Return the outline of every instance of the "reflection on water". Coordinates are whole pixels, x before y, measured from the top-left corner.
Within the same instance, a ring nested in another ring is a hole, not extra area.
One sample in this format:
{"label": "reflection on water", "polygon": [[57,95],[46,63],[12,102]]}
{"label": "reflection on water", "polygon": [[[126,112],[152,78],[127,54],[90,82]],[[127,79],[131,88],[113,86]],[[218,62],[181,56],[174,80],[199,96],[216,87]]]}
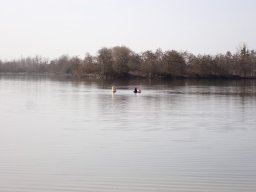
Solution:
{"label": "reflection on water", "polygon": [[[61,79],[55,77],[33,76],[0,76],[0,191],[19,192],[47,191],[51,192],[62,191],[123,191],[127,192],[140,191],[170,192],[174,191],[231,192],[237,191],[252,192],[256,191],[256,153],[255,149],[256,123],[255,115],[256,109],[256,81],[252,80],[220,81],[188,81],[180,80],[168,82],[144,81],[114,82],[107,83],[88,81],[87,82]],[[135,94],[131,91],[136,87],[142,88],[142,94]],[[112,95],[111,88],[114,83],[117,88],[117,93]]]}

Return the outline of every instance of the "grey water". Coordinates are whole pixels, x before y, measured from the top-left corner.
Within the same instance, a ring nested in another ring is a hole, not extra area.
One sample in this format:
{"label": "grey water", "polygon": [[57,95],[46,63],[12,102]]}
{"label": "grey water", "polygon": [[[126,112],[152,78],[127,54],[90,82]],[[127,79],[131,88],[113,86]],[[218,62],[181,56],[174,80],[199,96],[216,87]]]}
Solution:
{"label": "grey water", "polygon": [[[62,79],[55,77],[11,75],[1,75],[0,80],[0,192],[55,192],[59,191],[86,192],[215,192],[256,192],[256,80],[230,80],[226,81],[214,80],[175,80],[167,82],[140,81],[112,82],[107,83],[94,81],[78,81]],[[134,86],[142,89],[142,94],[133,94]],[[110,87],[115,84],[117,92],[113,95]]]}

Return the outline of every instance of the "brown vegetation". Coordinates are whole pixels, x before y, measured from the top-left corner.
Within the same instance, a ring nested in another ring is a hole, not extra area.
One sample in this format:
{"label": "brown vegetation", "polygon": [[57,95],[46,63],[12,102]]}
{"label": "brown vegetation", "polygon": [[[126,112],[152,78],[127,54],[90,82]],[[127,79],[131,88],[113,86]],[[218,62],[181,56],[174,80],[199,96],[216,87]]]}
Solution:
{"label": "brown vegetation", "polygon": [[109,79],[110,78],[127,78],[131,77],[150,78],[256,78],[256,53],[254,50],[250,50],[244,45],[241,50],[234,54],[227,52],[226,54],[210,55],[195,55],[185,52],[178,52],[174,50],[168,51],[163,51],[159,48],[156,52],[150,51],[146,51],[139,54],[134,52],[125,46],[118,46],[111,48],[103,48],[99,50],[97,55],[93,56],[87,53],[83,60],[77,57],[62,56],[56,59],[50,61],[47,59],[37,56],[33,58],[24,58],[17,60],[8,61],[4,62],[0,60],[0,73],[54,73],[71,75],[79,78],[88,77]]}

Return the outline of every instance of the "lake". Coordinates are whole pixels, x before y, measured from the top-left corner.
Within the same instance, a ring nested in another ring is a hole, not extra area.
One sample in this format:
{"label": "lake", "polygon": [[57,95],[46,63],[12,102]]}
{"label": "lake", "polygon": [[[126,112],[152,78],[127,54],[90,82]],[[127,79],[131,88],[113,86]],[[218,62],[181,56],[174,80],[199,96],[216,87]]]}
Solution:
{"label": "lake", "polygon": [[[55,77],[12,75],[0,75],[0,191],[7,192],[55,192],[59,191],[86,192],[213,192],[256,192],[256,80],[174,80],[167,82],[141,80],[105,83],[98,81],[76,81],[69,79]],[[133,94],[134,86],[142,89],[142,94]],[[114,95],[111,90],[112,85],[116,85],[117,91]]]}

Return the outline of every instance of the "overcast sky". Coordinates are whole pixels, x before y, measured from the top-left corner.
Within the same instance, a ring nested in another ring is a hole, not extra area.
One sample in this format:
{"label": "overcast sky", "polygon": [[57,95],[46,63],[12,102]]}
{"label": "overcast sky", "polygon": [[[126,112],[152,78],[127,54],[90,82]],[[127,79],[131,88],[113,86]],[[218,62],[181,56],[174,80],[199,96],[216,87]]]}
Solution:
{"label": "overcast sky", "polygon": [[158,48],[166,49],[185,50],[194,53],[203,53],[215,54],[220,52],[224,53],[228,50],[234,52],[242,42],[246,42],[250,49],[256,49],[256,0],[0,0],[0,58],[2,60],[22,57],[40,55],[45,57],[54,58],[66,53],[71,56],[76,55],[82,57],[87,52],[95,55],[98,49],[105,47],[112,47],[118,45],[125,45],[137,52],[148,50],[155,50]]}

